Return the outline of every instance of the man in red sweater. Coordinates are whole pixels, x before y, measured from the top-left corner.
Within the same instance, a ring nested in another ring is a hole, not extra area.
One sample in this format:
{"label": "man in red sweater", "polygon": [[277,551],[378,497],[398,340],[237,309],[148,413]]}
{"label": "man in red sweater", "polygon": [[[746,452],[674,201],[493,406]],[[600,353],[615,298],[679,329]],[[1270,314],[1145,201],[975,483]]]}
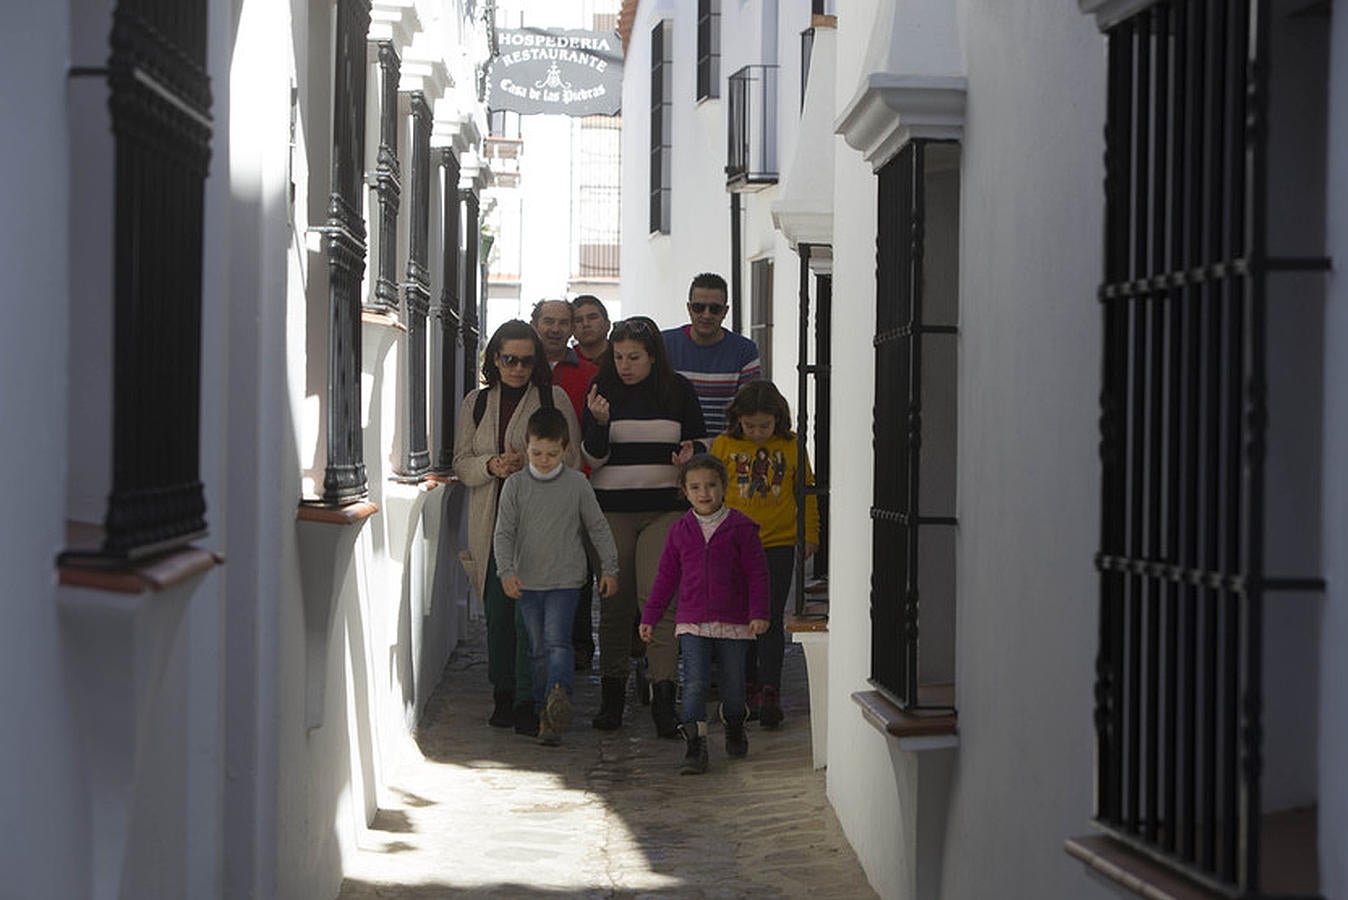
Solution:
{"label": "man in red sweater", "polygon": [[[531,322],[542,341],[545,355],[552,369],[553,383],[563,389],[574,406],[578,421],[582,415],[590,382],[597,371],[596,365],[582,358],[568,345],[572,335],[572,308],[565,300],[541,300],[533,307]],[[595,650],[592,616],[592,594],[593,574],[591,570],[585,584],[581,586],[573,627],[573,643],[576,670],[589,669]]]}
{"label": "man in red sweater", "polygon": [[546,356],[553,372],[553,383],[563,389],[571,400],[579,418],[585,407],[585,398],[590,382],[597,370],[596,365],[579,357],[568,345],[572,335],[572,309],[565,300],[542,300],[535,304],[532,313],[532,325],[541,338]]}

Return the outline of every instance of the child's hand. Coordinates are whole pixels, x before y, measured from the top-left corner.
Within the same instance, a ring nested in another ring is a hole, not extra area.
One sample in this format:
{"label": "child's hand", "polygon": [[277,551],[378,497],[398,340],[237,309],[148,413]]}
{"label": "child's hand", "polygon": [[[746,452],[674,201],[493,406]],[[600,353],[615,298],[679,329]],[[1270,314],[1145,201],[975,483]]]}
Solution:
{"label": "child's hand", "polygon": [[641,624],[639,627],[639,635],[642,641],[646,643],[651,643],[653,640],[653,625]]}
{"label": "child's hand", "polygon": [[510,598],[518,600],[521,597],[524,586],[521,579],[516,575],[510,575],[502,580],[502,586],[504,591]]}
{"label": "child's hand", "polygon": [[690,439],[681,442],[677,451],[673,453],[671,458],[674,465],[681,465],[693,456],[693,443]]}
{"label": "child's hand", "polygon": [[587,406],[596,422],[600,427],[608,425],[610,417],[610,404],[598,391],[597,385],[592,384],[586,398]]}
{"label": "child's hand", "polygon": [[819,549],[819,544],[806,541],[804,545],[804,558],[807,559],[811,558]]}
{"label": "child's hand", "polygon": [[768,630],[770,624],[768,620],[760,619],[752,619],[749,624],[750,633],[755,636],[763,634]]}
{"label": "child's hand", "polygon": [[618,580],[616,576],[601,576],[599,583],[599,597],[606,598],[615,595],[618,590]]}

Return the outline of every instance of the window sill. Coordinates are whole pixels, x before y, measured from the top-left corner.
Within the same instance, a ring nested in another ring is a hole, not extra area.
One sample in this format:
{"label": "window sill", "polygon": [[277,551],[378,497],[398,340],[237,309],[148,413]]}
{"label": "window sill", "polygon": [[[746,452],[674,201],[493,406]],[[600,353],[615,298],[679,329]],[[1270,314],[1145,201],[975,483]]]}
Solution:
{"label": "window sill", "polygon": [[[160,593],[183,583],[225,562],[222,555],[192,546],[185,546],[132,562],[113,560],[90,554],[64,554],[57,564],[60,585],[124,594]],[[102,544],[102,528],[96,525],[72,521],[67,523],[67,546],[72,550],[93,550]]]}
{"label": "window sill", "polygon": [[[1260,844],[1261,848],[1262,895],[1286,897],[1319,898],[1317,838],[1317,808],[1306,807],[1264,815],[1261,824]],[[1228,896],[1186,878],[1115,838],[1099,833],[1067,839],[1065,851],[1103,877],[1147,900],[1214,900]]]}
{"label": "window sill", "polygon": [[361,320],[363,324],[373,325],[398,330],[404,332],[408,331],[407,326],[399,320],[396,315],[365,310],[361,314]]}
{"label": "window sill", "polygon": [[362,501],[338,507],[320,505],[308,502],[301,502],[296,515],[297,521],[347,526],[360,524],[379,511],[379,507],[372,502]]}
{"label": "window sill", "polygon": [[[958,744],[957,714],[920,715],[903,711],[878,691],[857,691],[850,696],[861,709],[863,715],[870,724],[888,737],[896,739],[899,749],[912,752],[956,748]],[[924,686],[918,689],[921,703],[937,706],[952,706],[954,699],[954,684]]]}

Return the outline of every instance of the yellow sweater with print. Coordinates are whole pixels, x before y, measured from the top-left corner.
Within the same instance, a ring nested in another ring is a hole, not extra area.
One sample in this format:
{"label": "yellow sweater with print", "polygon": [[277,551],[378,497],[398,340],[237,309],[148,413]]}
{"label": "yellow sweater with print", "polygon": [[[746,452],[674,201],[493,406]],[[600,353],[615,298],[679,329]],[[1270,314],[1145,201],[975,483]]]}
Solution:
{"label": "yellow sweater with print", "polygon": [[[766,547],[793,546],[796,539],[796,513],[795,488],[800,470],[797,460],[797,445],[794,438],[774,437],[762,445],[724,433],[715,438],[710,452],[725,463],[729,477],[726,493],[726,504],[743,512],[759,524],[762,543]],[[817,497],[806,496],[805,537],[807,542],[817,544],[819,528]],[[807,458],[803,467],[805,485],[813,485],[813,477]]]}

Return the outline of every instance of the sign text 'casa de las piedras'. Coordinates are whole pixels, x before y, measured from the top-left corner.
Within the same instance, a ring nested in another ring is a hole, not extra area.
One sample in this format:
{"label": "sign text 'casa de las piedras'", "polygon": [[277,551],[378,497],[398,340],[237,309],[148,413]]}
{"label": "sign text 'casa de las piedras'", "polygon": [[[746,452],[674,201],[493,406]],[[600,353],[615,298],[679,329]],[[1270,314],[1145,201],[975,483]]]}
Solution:
{"label": "sign text 'casa de las piedras'", "polygon": [[622,69],[621,40],[615,32],[527,28],[498,30],[498,55],[492,58],[488,75],[489,90],[488,105],[492,110],[511,110],[522,114],[611,115],[620,112]]}

